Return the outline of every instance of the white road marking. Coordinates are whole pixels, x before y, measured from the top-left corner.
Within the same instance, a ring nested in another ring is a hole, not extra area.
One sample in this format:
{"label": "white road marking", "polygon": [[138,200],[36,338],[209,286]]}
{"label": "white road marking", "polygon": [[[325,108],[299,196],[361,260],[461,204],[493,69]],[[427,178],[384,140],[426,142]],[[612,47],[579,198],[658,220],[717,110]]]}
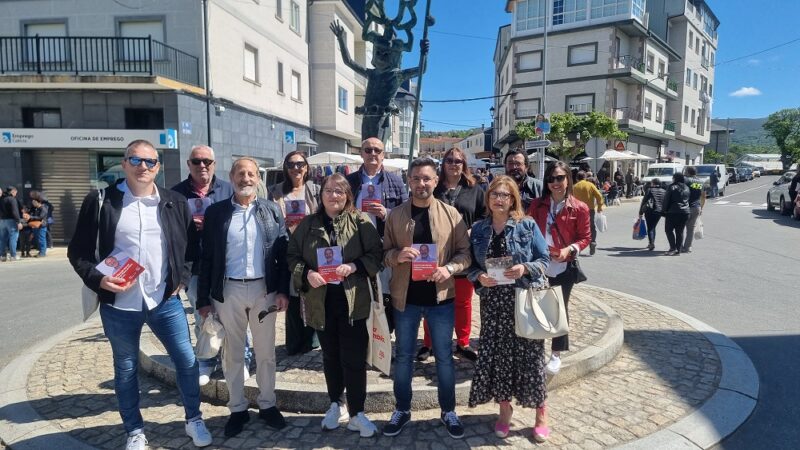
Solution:
{"label": "white road marking", "polygon": [[772,184],[770,183],[765,183],[767,184],[760,185],[753,188],[747,189],[743,191],[738,192],[731,194],[727,194],[725,198],[729,198],[738,195],[755,190],[766,186],[770,186]]}
{"label": "white road marking", "polygon": [[730,203],[729,201],[718,201],[713,204],[717,205],[724,205]]}
{"label": "white road marking", "polygon": [[741,206],[748,206],[752,205],[752,202],[740,202],[736,205]]}

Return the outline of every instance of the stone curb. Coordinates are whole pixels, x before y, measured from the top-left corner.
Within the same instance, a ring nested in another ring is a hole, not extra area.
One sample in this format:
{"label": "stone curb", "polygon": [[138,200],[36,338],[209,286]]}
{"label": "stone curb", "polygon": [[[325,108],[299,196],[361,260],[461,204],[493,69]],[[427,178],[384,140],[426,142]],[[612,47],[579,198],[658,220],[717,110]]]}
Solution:
{"label": "stone curb", "polygon": [[695,411],[662,430],[637,440],[614,448],[628,450],[651,450],[655,448],[684,449],[707,449],[717,444],[737,430],[751,415],[758,401],[760,387],[759,376],[749,357],[734,341],[706,323],[673,309],[639,297],[610,289],[589,286],[597,289],[601,289],[627,299],[645,304],[671,315],[693,327],[712,344],[720,359],[721,379],[716,392]]}
{"label": "stone curb", "polygon": [[[615,357],[622,348],[624,337],[622,318],[613,309],[601,302],[594,299],[588,299],[608,317],[608,325],[598,340],[582,350],[564,358],[561,369],[557,377],[548,377],[548,389],[556,389],[601,368]],[[325,413],[330,406],[325,384],[311,385],[283,382],[278,379],[276,383],[277,408],[286,411],[314,413]],[[168,384],[175,385],[175,375],[173,363],[148,339],[141,339],[139,359],[142,369],[151,375]],[[394,410],[395,400],[392,386],[389,382],[376,385],[368,385],[365,406],[366,412],[390,412]],[[413,387],[412,409],[417,410],[435,409],[439,407],[437,385],[416,383]],[[201,387],[201,394],[208,400],[225,403],[228,399],[227,387],[224,379],[212,379],[206,386]],[[456,384],[456,404],[467,405],[472,380],[467,380]],[[253,407],[257,407],[258,388],[253,377],[245,382],[245,395]]]}

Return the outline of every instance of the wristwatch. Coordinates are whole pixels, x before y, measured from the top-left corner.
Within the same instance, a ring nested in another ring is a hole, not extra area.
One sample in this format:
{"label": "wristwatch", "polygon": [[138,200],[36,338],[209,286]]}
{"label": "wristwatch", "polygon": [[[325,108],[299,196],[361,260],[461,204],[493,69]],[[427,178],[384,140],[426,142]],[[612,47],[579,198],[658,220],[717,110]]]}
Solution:
{"label": "wristwatch", "polygon": [[448,263],[445,267],[451,275],[455,272],[455,268],[452,264]]}
{"label": "wristwatch", "polygon": [[570,246],[570,248],[569,253],[570,257],[574,257],[577,253],[577,251],[574,246]]}

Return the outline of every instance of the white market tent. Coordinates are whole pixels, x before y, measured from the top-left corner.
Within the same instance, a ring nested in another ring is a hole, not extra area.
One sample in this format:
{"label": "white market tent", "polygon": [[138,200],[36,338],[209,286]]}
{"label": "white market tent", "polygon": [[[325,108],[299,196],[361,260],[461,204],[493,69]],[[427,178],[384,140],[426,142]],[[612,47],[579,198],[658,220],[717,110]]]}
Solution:
{"label": "white market tent", "polygon": [[638,159],[632,152],[626,153],[622,151],[612,150],[614,149],[608,149],[601,155],[596,159],[603,159],[609,161],[634,160]]}
{"label": "white market tent", "polygon": [[389,158],[383,160],[383,167],[388,171],[394,172],[403,170],[407,169],[408,165],[408,160],[400,158],[394,159],[387,159]]}
{"label": "white market tent", "polygon": [[310,165],[325,165],[362,164],[363,160],[360,156],[337,152],[322,152],[308,157],[307,160]]}

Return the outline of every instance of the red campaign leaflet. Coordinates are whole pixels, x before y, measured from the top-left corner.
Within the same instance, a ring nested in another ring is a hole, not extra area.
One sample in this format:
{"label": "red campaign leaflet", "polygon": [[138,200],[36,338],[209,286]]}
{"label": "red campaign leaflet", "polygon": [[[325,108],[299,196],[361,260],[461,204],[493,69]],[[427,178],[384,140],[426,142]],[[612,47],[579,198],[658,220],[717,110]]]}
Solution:
{"label": "red campaign leaflet", "polygon": [[340,246],[334,246],[330,247],[324,247],[317,249],[318,272],[328,284],[338,284],[341,282],[341,278],[335,272],[336,268],[342,264],[342,250]]}
{"label": "red campaign leaflet", "polygon": [[206,208],[211,205],[212,199],[208,197],[203,198],[196,198],[188,199],[189,204],[190,208],[193,218],[198,219],[203,219]]}
{"label": "red campaign leaflet", "polygon": [[122,252],[107,257],[100,263],[96,267],[99,271],[105,275],[124,279],[126,281],[123,284],[136,281],[139,275],[145,271],[144,267],[124,253]]}
{"label": "red campaign leaflet", "polygon": [[287,227],[295,226],[305,217],[306,213],[306,204],[304,200],[285,199],[286,218],[285,221]]}
{"label": "red campaign leaflet", "polygon": [[422,281],[427,280],[430,275],[438,268],[438,258],[436,245],[432,243],[423,243],[421,244],[413,244],[412,247],[418,250],[420,254],[412,263],[412,280],[417,281]]}
{"label": "red campaign leaflet", "polygon": [[360,211],[368,211],[372,205],[381,205],[382,194],[380,185],[372,184],[368,184],[363,186],[361,192],[362,194]]}

